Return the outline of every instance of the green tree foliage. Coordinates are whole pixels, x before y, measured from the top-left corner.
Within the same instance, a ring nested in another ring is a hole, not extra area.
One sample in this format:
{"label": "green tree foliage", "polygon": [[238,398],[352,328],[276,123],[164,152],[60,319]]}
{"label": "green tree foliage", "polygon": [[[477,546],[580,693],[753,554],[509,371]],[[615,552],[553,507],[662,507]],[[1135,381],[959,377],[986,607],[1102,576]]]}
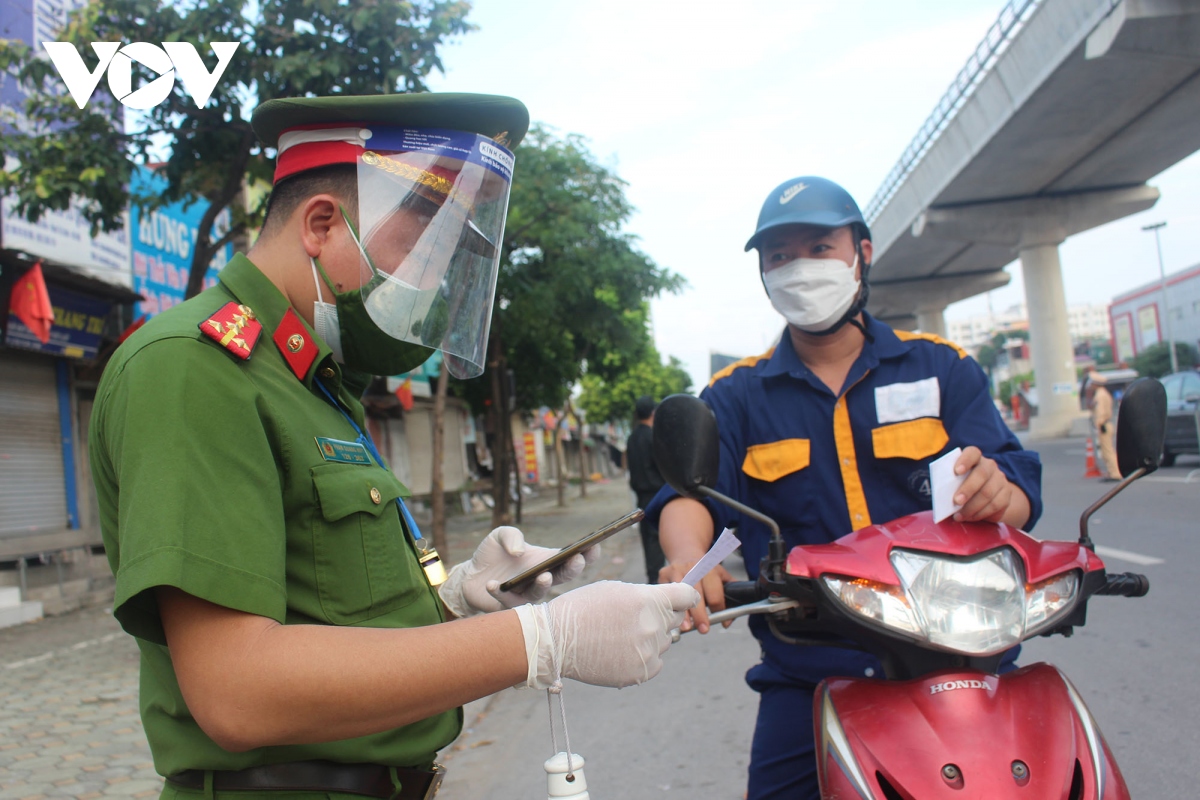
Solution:
{"label": "green tree foliage", "polygon": [[691,378],[678,359],[671,356],[667,364],[662,364],[658,351],[651,346],[647,350],[644,359],[631,365],[624,373],[612,380],[605,380],[594,374],[585,375],[581,381],[582,392],[577,402],[589,421],[600,422],[634,418],[634,405],[638,397],[648,395],[658,401],[671,394],[687,392],[691,389]]}
{"label": "green tree foliage", "polygon": [[[85,199],[84,215],[95,230],[117,230],[130,200],[147,210],[190,197],[204,198],[211,203],[198,228],[187,295],[198,292],[209,262],[218,249],[261,220],[263,206],[246,211],[236,200],[245,180],[271,180],[274,154],[259,147],[248,122],[249,112],[258,102],[277,97],[422,91],[430,71],[443,68],[436,50],[446,39],[473,29],[464,19],[471,6],[464,0],[374,0],[364,3],[329,0],[225,0],[207,3],[174,3],[163,0],[94,0],[73,16],[58,40],[75,44],[90,72],[98,65],[90,41],[191,42],[210,71],[217,63],[208,42],[233,40],[241,43],[206,106],[198,109],[178,79],[171,95],[157,107],[130,117],[129,133],[113,124],[115,103],[102,79],[92,101],[78,109],[45,53],[16,41],[0,39],[0,69],[15,73],[30,92],[24,110],[28,132],[0,133],[4,153],[18,158],[18,168],[0,173],[0,192],[15,196],[19,212],[32,222],[49,210],[65,210],[74,196]],[[170,184],[161,195],[130,197],[129,188],[133,166],[160,159],[169,152],[163,172]],[[213,221],[228,206],[233,218],[232,229],[214,238]]]}
{"label": "green tree foliage", "polygon": [[[1129,365],[1141,375],[1158,378],[1171,373],[1170,353],[1166,342],[1160,342],[1144,349],[1136,355]],[[1191,369],[1200,362],[1196,346],[1183,342],[1175,342],[1175,349],[1178,366],[1181,371]]]}

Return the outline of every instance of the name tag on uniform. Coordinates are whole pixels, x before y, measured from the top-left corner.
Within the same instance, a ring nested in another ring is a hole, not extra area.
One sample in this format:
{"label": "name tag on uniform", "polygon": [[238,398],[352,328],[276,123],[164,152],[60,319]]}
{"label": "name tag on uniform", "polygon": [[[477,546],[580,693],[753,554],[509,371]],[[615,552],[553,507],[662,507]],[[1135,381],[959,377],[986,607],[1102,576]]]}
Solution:
{"label": "name tag on uniform", "polygon": [[940,417],[940,388],[937,376],[926,379],[907,383],[897,383],[875,388],[875,400],[879,424],[907,421],[924,417]]}
{"label": "name tag on uniform", "polygon": [[325,461],[365,465],[369,465],[373,463],[365,446],[357,442],[349,442],[323,437],[314,437],[321,454]]}

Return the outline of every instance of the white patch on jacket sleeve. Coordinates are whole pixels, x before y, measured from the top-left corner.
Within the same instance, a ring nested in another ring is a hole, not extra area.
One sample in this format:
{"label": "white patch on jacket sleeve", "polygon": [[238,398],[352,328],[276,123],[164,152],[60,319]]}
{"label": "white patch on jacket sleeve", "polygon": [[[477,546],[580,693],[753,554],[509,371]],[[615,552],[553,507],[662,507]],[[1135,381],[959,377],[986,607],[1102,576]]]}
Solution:
{"label": "white patch on jacket sleeve", "polygon": [[876,387],[875,396],[877,415],[879,424],[905,421],[925,417],[940,417],[940,388],[938,378],[935,376],[924,380],[907,383],[898,383]]}

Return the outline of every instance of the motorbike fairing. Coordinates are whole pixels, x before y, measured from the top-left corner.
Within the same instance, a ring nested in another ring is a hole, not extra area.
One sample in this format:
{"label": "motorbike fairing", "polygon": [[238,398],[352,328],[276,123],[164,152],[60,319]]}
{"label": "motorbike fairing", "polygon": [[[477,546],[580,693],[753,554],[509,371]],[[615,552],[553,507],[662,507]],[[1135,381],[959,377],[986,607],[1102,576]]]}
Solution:
{"label": "motorbike fairing", "polygon": [[817,688],[814,711],[821,796],[826,800],[854,798],[888,800],[1035,798],[1039,800],[1127,800],[1130,796],[1122,776],[1088,710],[1063,674],[1048,664],[1036,664],[1001,676],[975,671],[944,671],[905,682],[842,678],[830,678]]}
{"label": "motorbike fairing", "polygon": [[844,536],[830,544],[797,546],[791,549],[786,559],[786,573],[793,576],[816,579],[825,574],[849,575],[898,586],[899,581],[889,560],[890,551],[895,547],[931,552],[943,556],[973,556],[1005,546],[1011,547],[1022,557],[1028,583],[1035,583],[1071,569],[1087,572],[1103,570],[1103,563],[1090,549],[1075,542],[1040,541],[1005,523],[957,522],[950,518],[934,523],[931,511],[924,511],[897,519],[885,524],[869,526]]}

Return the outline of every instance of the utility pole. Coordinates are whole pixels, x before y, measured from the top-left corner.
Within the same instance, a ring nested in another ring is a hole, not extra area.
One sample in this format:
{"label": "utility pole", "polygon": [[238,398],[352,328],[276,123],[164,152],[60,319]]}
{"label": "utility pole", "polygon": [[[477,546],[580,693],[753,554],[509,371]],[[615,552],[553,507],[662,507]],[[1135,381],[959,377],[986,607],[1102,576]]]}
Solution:
{"label": "utility pole", "polygon": [[1163,262],[1159,230],[1168,224],[1164,221],[1142,227],[1142,231],[1153,231],[1155,236],[1160,273],[1160,282],[1162,295],[1163,311],[1172,373],[1179,372],[1172,330],[1167,295],[1167,287]]}

